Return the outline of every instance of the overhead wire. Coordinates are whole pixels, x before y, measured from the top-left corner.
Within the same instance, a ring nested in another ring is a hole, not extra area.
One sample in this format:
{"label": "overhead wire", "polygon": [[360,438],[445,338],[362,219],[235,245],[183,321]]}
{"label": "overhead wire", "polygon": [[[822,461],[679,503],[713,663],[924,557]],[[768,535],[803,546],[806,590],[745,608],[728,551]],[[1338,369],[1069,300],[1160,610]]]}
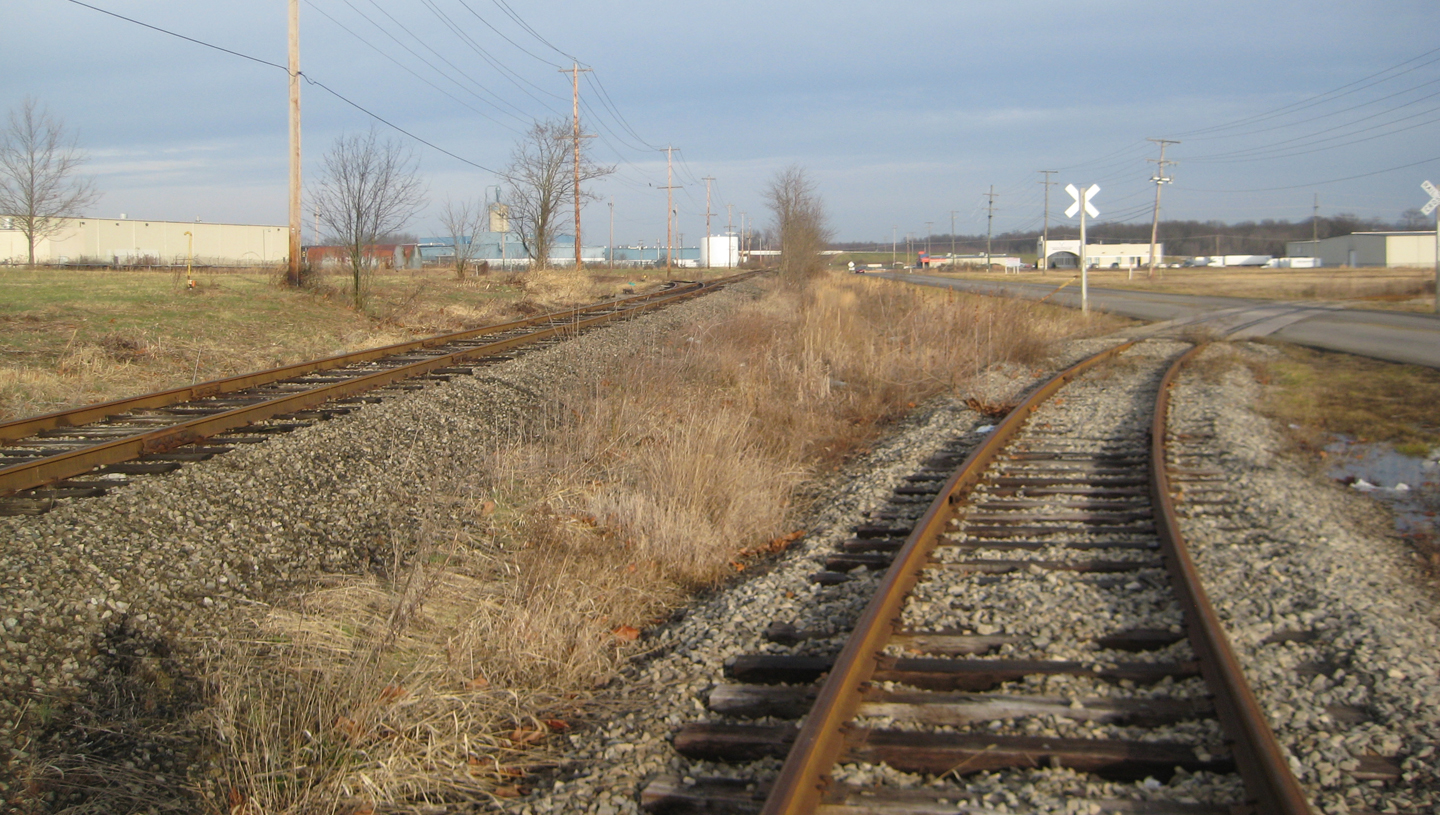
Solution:
{"label": "overhead wire", "polygon": [[[1410,63],[1440,52],[1440,48],[1433,48],[1421,54],[1375,73],[1314,96],[1269,111],[1235,120],[1227,123],[1176,134],[1177,137],[1191,137],[1271,118],[1296,110],[1306,109],[1330,100],[1351,94],[1393,78],[1393,76],[1363,85],[1361,84],[1391,72]],[[1440,55],[1435,58],[1406,70],[1394,76],[1399,76],[1440,61]],[[1346,90],[1357,85],[1361,86]]]}
{"label": "overhead wire", "polygon": [[[416,72],[337,20],[326,11],[309,0],[306,0],[308,6],[319,13],[338,27],[350,34],[394,64],[443,95],[461,105],[477,115],[499,126],[518,134],[522,132],[513,127],[475,108]],[[501,112],[514,118],[520,120],[515,114],[502,110]],[[462,85],[462,89],[474,96],[474,92]],[[454,78],[446,77],[454,82]]]}
{"label": "overhead wire", "polygon": [[[306,82],[323,90],[343,102],[381,123],[426,146],[468,165],[486,172],[496,173],[495,170],[460,156],[400,127],[303,72],[297,72]],[[266,60],[210,43],[103,9],[80,0],[66,0],[72,3],[160,33],[228,54],[290,73],[288,66]]]}

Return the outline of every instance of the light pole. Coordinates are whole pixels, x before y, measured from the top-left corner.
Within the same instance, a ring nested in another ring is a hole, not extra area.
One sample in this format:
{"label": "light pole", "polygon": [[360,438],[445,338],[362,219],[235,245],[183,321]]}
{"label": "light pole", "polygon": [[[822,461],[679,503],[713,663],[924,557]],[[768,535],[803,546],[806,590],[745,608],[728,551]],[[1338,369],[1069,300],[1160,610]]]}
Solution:
{"label": "light pole", "polygon": [[950,234],[951,240],[950,265],[953,272],[956,262],[955,227],[955,218],[957,211],[950,211],[951,219],[951,230]]}
{"label": "light pole", "polygon": [[189,231],[185,231],[184,234],[187,238],[187,268],[186,272],[187,278],[187,285],[190,290],[195,289],[195,283],[193,279],[193,234]]}

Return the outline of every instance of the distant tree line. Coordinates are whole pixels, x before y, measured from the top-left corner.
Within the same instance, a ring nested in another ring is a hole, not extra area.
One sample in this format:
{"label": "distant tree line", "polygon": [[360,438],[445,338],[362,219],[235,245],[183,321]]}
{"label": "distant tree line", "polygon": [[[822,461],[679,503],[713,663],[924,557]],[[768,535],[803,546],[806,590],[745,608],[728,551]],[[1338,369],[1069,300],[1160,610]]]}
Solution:
{"label": "distant tree line", "polygon": [[[1312,240],[1312,230],[1320,239],[1364,231],[1418,230],[1434,231],[1435,221],[1413,209],[1406,211],[1397,222],[1345,213],[1294,222],[1279,220],[1243,221],[1232,224],[1221,221],[1172,220],[1159,222],[1159,239],[1169,256],[1202,256],[1226,254],[1260,254],[1284,256],[1286,242]],[[1093,243],[1149,243],[1150,223],[1100,223],[1087,224],[1087,237]],[[1003,232],[991,239],[992,253],[1034,253],[1041,230]],[[985,235],[955,235],[957,254],[979,254],[985,251]],[[833,243],[830,248],[848,251],[891,251],[890,241]],[[1053,225],[1049,229],[1050,240],[1078,240],[1078,228],[1067,224]],[[929,235],[928,242],[934,255],[950,252],[951,234]],[[925,247],[927,237],[911,239],[911,247]],[[901,240],[898,248],[904,252],[907,243]]]}

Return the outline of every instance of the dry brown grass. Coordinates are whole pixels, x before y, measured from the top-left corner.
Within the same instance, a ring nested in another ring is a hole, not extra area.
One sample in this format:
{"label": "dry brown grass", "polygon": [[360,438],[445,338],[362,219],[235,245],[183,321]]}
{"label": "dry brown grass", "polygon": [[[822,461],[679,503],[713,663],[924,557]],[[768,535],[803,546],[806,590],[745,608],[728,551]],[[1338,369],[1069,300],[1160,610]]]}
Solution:
{"label": "dry brown grass", "polygon": [[970,375],[994,362],[1038,363],[1050,341],[1106,326],[1061,309],[841,277],[801,289],[776,285],[730,312],[651,335],[626,357],[600,353],[565,368],[526,416],[527,429],[475,452],[473,472],[451,473],[420,506],[428,519],[413,539],[396,532],[394,564],[385,573],[331,582],[258,620],[256,637],[221,645],[209,718],[225,755],[226,778],[210,799],[241,813],[363,812],[373,804],[394,812],[424,802],[487,800],[521,793],[524,773],[551,760],[547,735],[588,714],[588,694],[612,679],[639,634],[689,597],[745,569],[745,552],[778,550],[795,536],[801,487],[875,439],[887,422],[942,391],[965,395]]}
{"label": "dry brown grass", "polygon": [[436,334],[580,304],[634,289],[626,276],[587,271],[583,276],[539,272],[534,276],[495,273],[458,280],[443,270],[400,270],[373,274],[365,312],[352,309],[349,291],[337,277],[320,275],[306,291],[277,285],[277,275],[258,272],[201,272],[194,291],[177,285],[169,272],[0,269],[0,421],[35,415]]}
{"label": "dry brown grass", "polygon": [[[1137,270],[1133,276],[1122,270],[1090,270],[1089,284],[1097,287],[1171,292],[1185,294],[1290,300],[1348,301],[1359,307],[1391,310],[1428,311],[1434,309],[1434,268],[1341,268],[1314,269],[1259,269],[1255,268],[1213,269],[1208,268],[1158,269],[1156,279],[1148,280],[1144,270]],[[961,272],[951,275],[967,278],[1052,284],[1058,286],[1074,276],[1074,270],[1049,270],[1014,275]]]}

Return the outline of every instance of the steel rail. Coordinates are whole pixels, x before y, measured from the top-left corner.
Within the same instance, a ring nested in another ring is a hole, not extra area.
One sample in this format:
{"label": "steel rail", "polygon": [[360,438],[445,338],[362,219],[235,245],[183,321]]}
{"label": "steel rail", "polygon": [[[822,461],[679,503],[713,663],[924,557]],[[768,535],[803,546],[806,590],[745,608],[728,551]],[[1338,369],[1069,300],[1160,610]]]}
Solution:
{"label": "steel rail", "polygon": [[844,750],[847,727],[858,709],[862,693],[872,677],[886,645],[899,621],[905,598],[915,584],[932,550],[954,514],[954,506],[967,496],[983,477],[985,470],[1024,425],[1032,413],[1073,378],[1133,346],[1134,340],[1105,350],[1055,375],[1009,413],[949,480],[903,544],[825,680],[761,811],[762,815],[809,815],[820,807],[831,770]]}
{"label": "steel rail", "polygon": [[[720,281],[608,303],[507,324],[510,329],[551,322],[549,327],[490,343],[278,397],[274,399],[176,423],[149,431],[0,469],[0,496],[90,472],[95,468],[169,450],[260,421],[312,407],[474,358],[499,354],[516,347],[572,331],[599,325],[620,317],[655,308],[704,293],[720,285]],[[388,347],[388,356],[397,353],[396,348],[436,347],[447,343],[420,341]],[[448,336],[450,342],[474,337],[488,328]],[[627,308],[581,319],[585,312],[614,308],[628,304]],[[368,361],[349,354],[349,362]]]}
{"label": "steel rail", "polygon": [[[762,815],[810,815],[821,807],[831,771],[845,749],[847,731],[890,637],[898,625],[904,602],[956,508],[981,480],[987,467],[1022,428],[1034,411],[1076,376],[1134,345],[1134,340],[1103,351],[1056,375],[1014,409],[949,480],[905,541],[824,682],[761,811]],[[1307,801],[1240,670],[1186,550],[1170,495],[1164,450],[1168,389],[1183,364],[1197,352],[1198,346],[1175,361],[1162,380],[1152,427],[1151,490],[1161,547],[1186,616],[1188,635],[1200,660],[1202,674],[1216,696],[1215,705],[1249,796],[1259,805],[1255,811],[1283,815],[1313,815]]]}
{"label": "steel rail", "polygon": [[1204,344],[1193,347],[1174,363],[1162,378],[1151,429],[1151,491],[1156,529],[1168,571],[1186,619],[1187,636],[1200,663],[1202,675],[1214,696],[1214,706],[1222,727],[1231,740],[1231,749],[1248,795],[1253,799],[1259,812],[1281,815],[1310,815],[1313,811],[1246,679],[1201,580],[1180,529],[1168,475],[1166,449],[1169,392],[1182,367],[1204,348]]}
{"label": "steel rail", "polygon": [[0,424],[0,443],[28,438],[44,430],[84,426],[127,411],[158,408],[252,388],[295,377],[476,338],[561,320],[570,320],[580,315],[684,292],[695,291],[707,284],[690,284],[690,286],[589,305],[496,325],[466,330],[334,356],[168,390],[29,417]]}

